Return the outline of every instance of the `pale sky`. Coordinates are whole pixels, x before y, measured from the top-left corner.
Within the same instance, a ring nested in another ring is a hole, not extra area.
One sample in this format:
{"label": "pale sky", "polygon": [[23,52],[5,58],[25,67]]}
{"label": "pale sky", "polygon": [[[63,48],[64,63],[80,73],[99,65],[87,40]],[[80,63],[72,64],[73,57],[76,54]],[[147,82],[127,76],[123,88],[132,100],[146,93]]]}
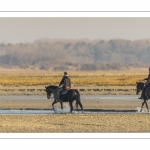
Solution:
{"label": "pale sky", "polygon": [[40,17],[32,17],[34,18],[26,17],[8,17],[0,17],[0,43],[4,42],[7,43],[33,42],[34,41],[41,38],[60,39],[64,38],[69,39],[84,39],[82,38],[91,39],[105,39],[103,40],[117,39],[121,38],[122,39],[134,40],[141,39],[150,38],[150,18],[129,17],[127,18],[123,17],[117,18],[119,17],[94,17],[90,18],[86,17],[77,18],[69,17]]}

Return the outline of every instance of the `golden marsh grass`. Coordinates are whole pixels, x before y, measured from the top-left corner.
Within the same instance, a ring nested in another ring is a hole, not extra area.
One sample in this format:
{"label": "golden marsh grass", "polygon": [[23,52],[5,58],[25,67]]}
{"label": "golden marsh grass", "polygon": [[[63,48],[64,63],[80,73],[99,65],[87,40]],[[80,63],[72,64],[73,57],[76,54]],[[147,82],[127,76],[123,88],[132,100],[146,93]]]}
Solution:
{"label": "golden marsh grass", "polygon": [[[145,81],[142,79],[147,78],[148,74],[147,72],[123,72],[117,71],[119,72],[69,72],[69,75],[71,79],[73,87],[74,86],[100,86],[135,86],[135,83],[138,81]],[[7,86],[27,86],[46,85],[58,85],[63,75],[63,72],[27,72],[29,73],[23,72],[14,72],[10,73],[0,73],[0,85]]]}

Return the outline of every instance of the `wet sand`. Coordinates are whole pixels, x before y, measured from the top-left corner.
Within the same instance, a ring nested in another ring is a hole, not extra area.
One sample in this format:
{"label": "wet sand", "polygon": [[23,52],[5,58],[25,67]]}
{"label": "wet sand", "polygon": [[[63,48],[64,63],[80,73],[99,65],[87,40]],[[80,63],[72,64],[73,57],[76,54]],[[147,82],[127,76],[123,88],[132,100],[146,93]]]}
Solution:
{"label": "wet sand", "polygon": [[[73,114],[67,113],[65,114],[61,114],[31,115],[30,114],[26,115],[25,114],[21,115],[8,115],[0,114],[0,132],[3,133],[150,133],[150,117],[149,113],[125,114],[83,114]],[[142,101],[137,99],[133,100],[128,99],[124,100],[119,100],[121,99],[115,100],[111,99],[107,100],[98,98],[93,100],[84,99],[84,100],[81,99],[84,109],[90,109],[113,110],[135,110],[141,106]],[[5,98],[0,100],[0,109],[51,109],[52,100],[48,100],[44,92],[45,98],[33,99],[5,99]],[[126,96],[131,95],[136,92],[130,91],[122,91],[121,94],[116,92],[116,95],[124,95]],[[82,95],[88,95],[88,93],[80,92],[82,97]],[[110,93],[105,93],[104,95],[114,95],[112,92],[112,94],[108,91]],[[102,95],[104,94],[97,94],[93,93],[93,95]],[[58,103],[55,107],[61,107]],[[6,90],[4,93],[0,95],[6,95]],[[17,96],[17,92],[13,95]],[[30,92],[29,97],[30,95],[34,92]],[[10,92],[8,95],[11,96]],[[35,95],[39,96],[37,93]],[[22,94],[23,96],[27,94]],[[19,92],[18,95],[21,95]],[[149,102],[148,103],[150,106]]]}

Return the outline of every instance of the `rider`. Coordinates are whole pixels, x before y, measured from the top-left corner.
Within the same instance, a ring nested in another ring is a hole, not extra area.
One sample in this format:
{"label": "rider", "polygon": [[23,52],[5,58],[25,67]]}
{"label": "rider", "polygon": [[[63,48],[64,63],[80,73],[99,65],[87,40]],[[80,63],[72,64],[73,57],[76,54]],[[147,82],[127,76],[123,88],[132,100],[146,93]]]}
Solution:
{"label": "rider", "polygon": [[148,78],[145,78],[146,81],[147,79],[147,81],[144,86],[142,90],[141,97],[137,98],[139,99],[142,99],[143,97],[143,93],[145,93],[145,91],[149,85],[150,81],[150,66],[149,68],[149,73]]}
{"label": "rider", "polygon": [[64,72],[64,75],[62,79],[59,84],[59,89],[57,91],[56,98],[56,102],[60,101],[60,93],[64,90],[69,90],[71,87],[71,81],[69,77],[67,72]]}

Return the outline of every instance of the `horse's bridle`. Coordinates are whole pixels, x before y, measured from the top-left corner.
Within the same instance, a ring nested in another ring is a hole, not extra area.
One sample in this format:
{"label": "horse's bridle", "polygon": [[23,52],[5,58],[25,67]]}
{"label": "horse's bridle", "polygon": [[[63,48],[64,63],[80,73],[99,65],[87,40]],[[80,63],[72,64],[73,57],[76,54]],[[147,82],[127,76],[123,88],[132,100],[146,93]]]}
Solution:
{"label": "horse's bridle", "polygon": [[139,88],[137,88],[136,94],[138,95],[142,89],[144,85]]}
{"label": "horse's bridle", "polygon": [[47,95],[47,97],[48,99],[53,98],[54,93],[53,93],[49,90],[46,89]]}
{"label": "horse's bridle", "polygon": [[141,89],[138,89],[136,92],[137,95],[140,93]]}

